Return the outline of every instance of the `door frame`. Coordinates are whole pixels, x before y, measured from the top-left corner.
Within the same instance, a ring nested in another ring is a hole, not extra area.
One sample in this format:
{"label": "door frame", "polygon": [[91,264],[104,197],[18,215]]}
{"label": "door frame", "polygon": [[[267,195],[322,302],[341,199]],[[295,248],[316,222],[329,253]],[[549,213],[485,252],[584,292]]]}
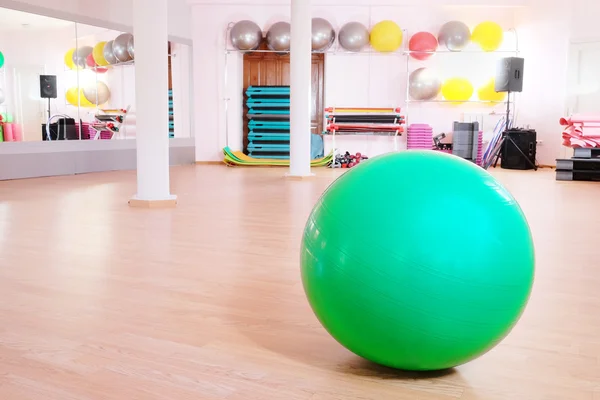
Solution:
{"label": "door frame", "polygon": [[[325,91],[326,87],[326,57],[325,53],[312,53],[311,60],[311,69],[316,60],[320,65],[322,79],[320,79],[320,95],[317,100],[316,109],[316,114],[317,126],[313,125],[311,119],[311,133],[314,128],[316,134],[322,134],[325,126],[325,105],[326,95]],[[282,59],[290,62],[290,53],[279,53],[268,51],[264,44],[259,48],[260,52],[248,52],[243,55],[242,68],[242,94],[247,90],[246,67],[246,63],[250,60],[258,60],[270,58],[273,59]],[[242,132],[243,136],[242,141],[243,150],[247,149],[248,141],[247,111],[245,100],[245,93],[242,96],[243,121]],[[311,81],[312,79],[312,70],[311,72]]]}

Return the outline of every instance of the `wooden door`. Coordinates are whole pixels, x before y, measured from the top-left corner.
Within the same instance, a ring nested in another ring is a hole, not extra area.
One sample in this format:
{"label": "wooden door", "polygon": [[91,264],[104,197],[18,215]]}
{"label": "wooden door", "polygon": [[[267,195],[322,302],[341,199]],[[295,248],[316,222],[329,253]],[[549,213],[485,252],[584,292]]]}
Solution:
{"label": "wooden door", "polygon": [[[290,59],[289,54],[263,53],[250,53],[244,55],[244,65],[243,86],[242,90],[245,91],[250,86],[272,85],[275,86],[286,86],[290,85]],[[312,55],[311,104],[311,133],[321,133],[323,130],[324,106],[324,87],[325,83],[324,72],[324,54],[320,53],[316,53]],[[248,132],[247,126],[248,120],[246,116],[247,110],[244,103],[244,150],[247,146],[248,142],[247,138]]]}

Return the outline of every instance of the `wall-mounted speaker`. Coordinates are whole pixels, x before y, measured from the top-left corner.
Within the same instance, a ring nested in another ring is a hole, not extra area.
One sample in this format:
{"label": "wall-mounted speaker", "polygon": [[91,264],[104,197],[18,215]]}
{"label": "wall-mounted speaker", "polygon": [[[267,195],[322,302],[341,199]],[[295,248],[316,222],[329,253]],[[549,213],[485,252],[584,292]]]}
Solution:
{"label": "wall-mounted speaker", "polygon": [[40,75],[40,94],[41,98],[48,99],[52,98],[53,99],[57,98],[57,79],[55,75]]}
{"label": "wall-mounted speaker", "polygon": [[523,85],[524,58],[510,57],[508,58],[504,58],[498,61],[496,73],[495,86],[495,92],[522,92]]}

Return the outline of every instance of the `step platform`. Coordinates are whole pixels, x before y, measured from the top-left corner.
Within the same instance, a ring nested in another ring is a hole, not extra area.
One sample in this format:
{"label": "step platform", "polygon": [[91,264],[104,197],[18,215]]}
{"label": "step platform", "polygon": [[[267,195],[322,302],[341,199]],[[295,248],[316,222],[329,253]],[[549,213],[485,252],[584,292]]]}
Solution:
{"label": "step platform", "polygon": [[556,170],[556,181],[581,181],[600,182],[600,171],[589,171],[591,170],[583,171],[574,170],[570,171],[564,171]]}
{"label": "step platform", "polygon": [[246,115],[248,119],[248,120],[252,121],[263,122],[271,121],[284,122],[288,121],[289,123],[290,119],[289,113],[285,114],[272,114],[263,113],[259,114],[248,114]]}
{"label": "step platform", "polygon": [[556,159],[556,181],[600,181],[600,158],[573,158],[569,159]]}
{"label": "step platform", "polygon": [[252,132],[248,134],[248,140],[253,142],[264,141],[262,142],[269,141],[285,141],[290,142],[290,133],[254,133]]}
{"label": "step platform", "polygon": [[259,159],[271,159],[276,160],[280,159],[285,160],[289,160],[290,157],[289,154],[279,153],[258,153],[250,152],[248,155],[251,157]]}
{"label": "step platform", "polygon": [[289,96],[291,92],[290,90],[290,86],[272,86],[267,85],[263,86],[249,86],[245,93],[247,96],[264,95],[275,95],[273,94],[280,95],[285,95]]}
{"label": "step platform", "polygon": [[271,103],[277,105],[289,105],[290,101],[289,97],[287,98],[251,98],[247,99],[246,104],[249,108],[250,107],[254,104]]}
{"label": "step platform", "polygon": [[600,158],[600,148],[575,148],[573,158],[580,159],[589,159]]}
{"label": "step platform", "polygon": [[268,152],[279,153],[289,153],[290,149],[290,144],[261,144],[249,143],[247,150],[253,153],[264,153]]}
{"label": "step platform", "polygon": [[249,129],[253,129],[276,130],[290,130],[290,124],[289,120],[285,121],[271,121],[251,120],[248,124]]}
{"label": "step platform", "polygon": [[600,158],[584,159],[573,158],[571,159],[556,159],[556,169],[563,171],[600,171]]}

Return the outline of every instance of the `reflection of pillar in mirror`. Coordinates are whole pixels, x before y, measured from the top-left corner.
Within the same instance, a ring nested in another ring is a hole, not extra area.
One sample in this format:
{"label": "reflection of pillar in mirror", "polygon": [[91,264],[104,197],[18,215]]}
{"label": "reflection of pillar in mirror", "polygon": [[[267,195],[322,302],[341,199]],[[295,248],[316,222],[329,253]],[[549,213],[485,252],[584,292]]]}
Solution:
{"label": "reflection of pillar in mirror", "polygon": [[129,203],[133,206],[147,207],[164,206],[174,206],[177,198],[170,194],[169,157],[168,78],[168,39],[167,22],[168,0],[153,0],[150,7],[148,0],[133,0],[133,21],[135,41],[135,75],[137,175],[137,193]]}
{"label": "reflection of pillar in mirror", "polygon": [[312,35],[312,24],[310,0],[291,0],[291,27],[290,76],[290,166],[289,175],[293,177],[311,176],[310,152],[311,130],[311,89],[312,45],[311,41]]}

